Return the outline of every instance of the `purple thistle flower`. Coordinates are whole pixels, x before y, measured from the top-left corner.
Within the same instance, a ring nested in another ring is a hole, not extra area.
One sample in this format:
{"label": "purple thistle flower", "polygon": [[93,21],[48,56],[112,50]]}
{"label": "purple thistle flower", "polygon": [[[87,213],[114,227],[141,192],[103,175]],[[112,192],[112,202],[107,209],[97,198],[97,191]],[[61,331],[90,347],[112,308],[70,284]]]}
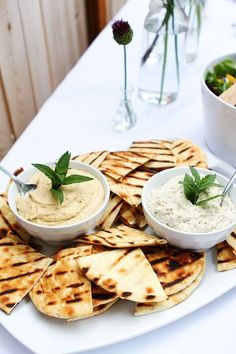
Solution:
{"label": "purple thistle flower", "polygon": [[120,20],[118,20],[114,22],[112,26],[113,33],[113,37],[116,42],[121,45],[125,45],[129,44],[132,40],[133,36],[133,31],[128,22],[126,21]]}

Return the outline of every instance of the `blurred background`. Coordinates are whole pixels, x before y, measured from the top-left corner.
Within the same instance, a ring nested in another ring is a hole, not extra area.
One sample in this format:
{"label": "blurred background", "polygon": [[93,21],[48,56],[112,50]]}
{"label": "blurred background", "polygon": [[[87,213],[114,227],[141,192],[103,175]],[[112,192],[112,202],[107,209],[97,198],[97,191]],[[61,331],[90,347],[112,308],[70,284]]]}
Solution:
{"label": "blurred background", "polygon": [[119,10],[127,0],[0,0],[0,159],[4,156],[14,142],[21,134],[45,101],[55,89],[78,60],[82,54],[103,28]]}

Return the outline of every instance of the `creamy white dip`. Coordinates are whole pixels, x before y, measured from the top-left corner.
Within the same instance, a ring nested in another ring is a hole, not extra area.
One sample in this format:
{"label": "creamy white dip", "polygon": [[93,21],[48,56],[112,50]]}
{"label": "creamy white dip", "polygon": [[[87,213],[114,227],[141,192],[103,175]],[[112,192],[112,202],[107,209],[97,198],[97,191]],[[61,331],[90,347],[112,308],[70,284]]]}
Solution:
{"label": "creamy white dip", "polygon": [[[220,198],[214,199],[201,206],[193,205],[190,201],[186,199],[184,192],[183,185],[178,182],[183,181],[184,176],[175,176],[166,183],[157,189],[152,191],[150,194],[147,205],[150,212],[160,222],[172,228],[186,232],[204,233],[222,229],[236,220],[236,209],[228,195],[225,199],[221,208],[220,204]],[[199,200],[208,198],[222,193],[222,188],[218,187],[213,187],[201,194]]]}

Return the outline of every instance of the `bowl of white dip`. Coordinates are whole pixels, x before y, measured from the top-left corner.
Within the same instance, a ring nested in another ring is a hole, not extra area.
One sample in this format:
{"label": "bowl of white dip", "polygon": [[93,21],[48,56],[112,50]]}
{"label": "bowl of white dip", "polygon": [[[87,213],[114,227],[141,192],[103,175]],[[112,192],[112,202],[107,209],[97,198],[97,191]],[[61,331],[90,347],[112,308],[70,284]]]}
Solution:
{"label": "bowl of white dip", "polygon": [[[51,185],[50,180],[42,173],[34,167],[19,174],[19,179],[28,183],[34,183],[38,185],[37,189],[29,193],[25,196],[20,196],[14,183],[10,185],[8,196],[9,205],[19,224],[32,235],[48,243],[55,244],[72,240],[77,236],[88,232],[98,225],[104,213],[109,200],[110,190],[107,180],[103,174],[97,169],[89,165],[75,161],[70,161],[68,174],[77,174],[87,176],[93,179],[86,182],[72,184],[63,186],[64,200],[61,204],[55,199],[50,191]],[[53,168],[55,164],[53,161],[45,164]]]}
{"label": "bowl of white dip", "polygon": [[[225,240],[227,236],[231,233],[236,226],[236,188],[234,184],[221,207],[219,198],[211,200],[201,206],[193,205],[185,196],[182,183],[185,173],[191,175],[189,167],[179,167],[163,171],[155,175],[145,184],[142,194],[142,204],[145,217],[149,225],[157,234],[165,238],[172,245],[177,247],[199,251],[208,249]],[[197,170],[201,176],[212,174],[216,174],[216,182],[224,186],[228,183],[228,179],[222,175],[213,171],[197,168]],[[211,187],[204,198],[205,199],[214,195],[221,194],[223,189],[222,187]]]}

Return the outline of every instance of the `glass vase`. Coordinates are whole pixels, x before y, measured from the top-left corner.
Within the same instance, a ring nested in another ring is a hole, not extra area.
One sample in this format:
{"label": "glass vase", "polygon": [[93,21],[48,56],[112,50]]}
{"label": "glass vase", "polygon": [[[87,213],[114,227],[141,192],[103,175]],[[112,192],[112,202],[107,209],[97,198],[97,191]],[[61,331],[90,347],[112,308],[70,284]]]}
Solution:
{"label": "glass vase", "polygon": [[[178,95],[180,80],[180,73],[184,55],[185,33],[187,29],[187,24],[184,18],[180,17],[180,13],[175,13],[170,18],[167,24],[161,28],[162,21],[165,15],[165,9],[159,10],[157,11],[151,7],[152,1],[150,3],[150,11],[145,20],[143,35],[143,48],[142,57],[139,75],[139,81],[138,96],[145,102],[160,105],[165,105],[175,101]],[[145,59],[148,52],[149,56]]]}
{"label": "glass vase", "polygon": [[129,87],[128,86],[127,90],[121,89],[121,97],[119,105],[115,114],[112,121],[112,126],[115,131],[119,132],[123,132],[129,129],[135,125],[137,121],[136,113],[134,111],[132,106],[131,95],[132,97],[133,88]]}
{"label": "glass vase", "polygon": [[185,12],[187,16],[188,20],[188,24],[186,33],[185,48],[185,61],[187,62],[191,62],[195,60],[197,56],[199,42],[199,38],[202,25],[203,13],[205,2],[202,0],[188,0],[185,6]]}

